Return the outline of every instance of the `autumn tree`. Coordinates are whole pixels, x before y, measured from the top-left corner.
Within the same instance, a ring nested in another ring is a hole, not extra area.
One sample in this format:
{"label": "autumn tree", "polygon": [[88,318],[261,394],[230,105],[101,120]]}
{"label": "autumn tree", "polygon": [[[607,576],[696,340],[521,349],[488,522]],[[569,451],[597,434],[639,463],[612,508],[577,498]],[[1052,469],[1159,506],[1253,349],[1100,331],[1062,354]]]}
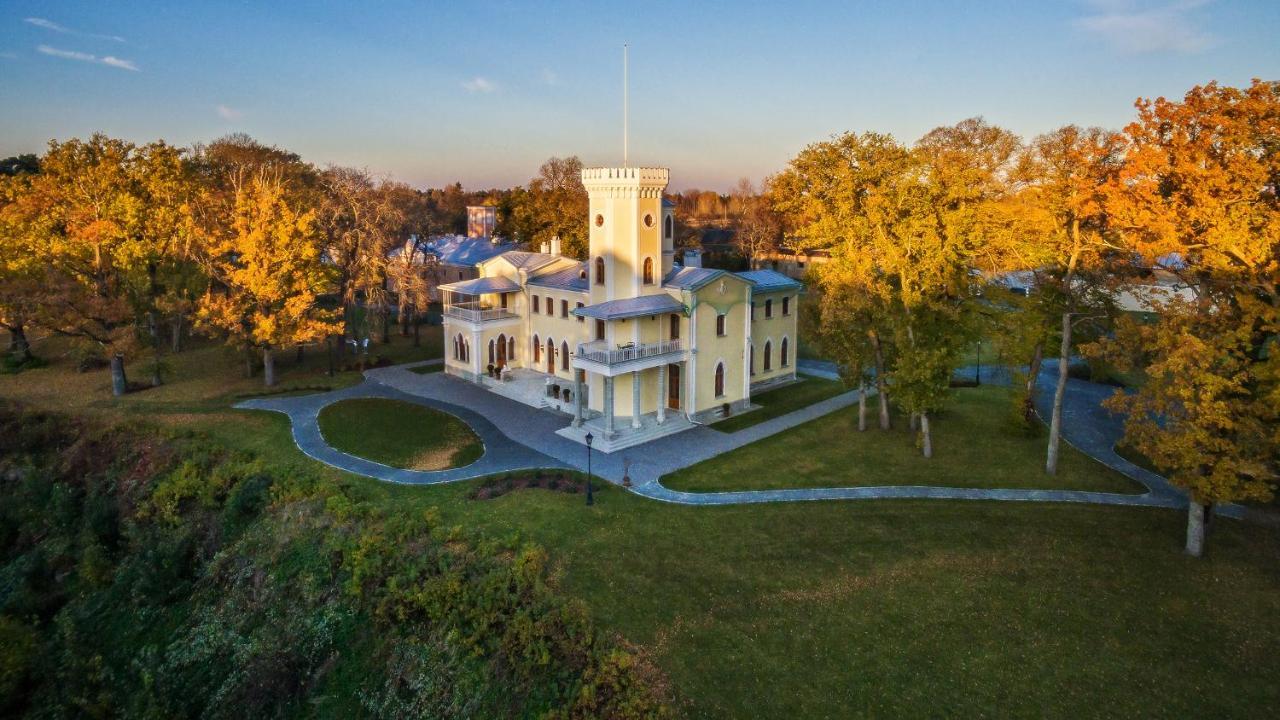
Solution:
{"label": "autumn tree", "polygon": [[274,351],[279,348],[318,340],[339,330],[338,312],[320,307],[318,297],[333,285],[333,270],[321,261],[325,238],[316,225],[316,212],[297,196],[291,196],[278,170],[241,171],[232,181],[233,193],[227,215],[231,221],[225,226],[211,228],[205,250],[209,269],[218,286],[200,299],[197,317],[201,328],[225,333],[230,345],[261,350],[266,387],[275,385]]}
{"label": "autumn tree", "polygon": [[1118,134],[1098,128],[1064,127],[1036,138],[1025,151],[1019,170],[1025,183],[1019,198],[1017,232],[1008,253],[1014,268],[1032,273],[1035,297],[1019,304],[1020,319],[1030,325],[1026,330],[1032,341],[1026,403],[1031,401],[1046,342],[1058,340],[1058,373],[1051,413],[1045,471],[1055,475],[1059,458],[1063,405],[1075,335],[1080,323],[1098,322],[1111,316],[1116,276],[1123,269],[1110,236],[1102,198],[1115,180],[1123,159],[1124,139]]}
{"label": "autumn tree", "polygon": [[96,346],[110,360],[113,394],[122,395],[129,389],[124,367],[126,354],[137,347],[137,323],[153,300],[152,265],[170,243],[179,242],[190,230],[180,151],[161,142],[140,146],[97,134],[87,141],[53,142],[19,199],[7,209],[10,226],[45,265],[46,271],[39,290],[38,321],[50,330]]}
{"label": "autumn tree", "polygon": [[0,174],[0,324],[9,334],[9,361],[16,367],[24,366],[34,358],[27,332],[39,309],[44,263],[35,251],[32,234],[24,232],[21,203],[30,202],[31,175],[39,170],[34,156],[21,156],[31,158],[30,162],[16,162],[17,157],[4,162],[6,171]]}
{"label": "autumn tree", "polygon": [[388,261],[387,273],[395,292],[401,327],[401,335],[407,335],[411,325],[413,329],[413,342],[415,347],[420,345],[420,318],[430,305],[430,288],[441,281],[441,269],[435,256],[426,251],[426,240],[420,236],[408,242]]}
{"label": "autumn tree", "polygon": [[1109,218],[1128,248],[1150,266],[1179,278],[1189,297],[1170,297],[1161,302],[1153,325],[1124,322],[1114,338],[1104,339],[1091,351],[1122,366],[1142,357],[1145,382],[1132,394],[1118,393],[1108,405],[1127,413],[1126,441],[1153,462],[1171,481],[1190,492],[1186,549],[1194,557],[1203,552],[1206,509],[1223,502],[1270,499],[1280,472],[1280,352],[1276,351],[1280,324],[1280,83],[1256,81],[1243,90],[1211,84],[1193,88],[1180,103],[1162,98],[1137,102],[1138,118],[1124,130],[1130,146],[1119,177],[1105,200]]}
{"label": "autumn tree", "polygon": [[777,247],[781,233],[781,222],[766,199],[756,192],[754,187],[748,179],[743,178],[735,189],[734,196],[737,209],[737,219],[733,242],[739,253],[746,258],[750,267],[755,267],[758,256]]}
{"label": "autumn tree", "polygon": [[511,202],[511,216],[505,225],[519,240],[526,243],[535,251],[544,243],[549,243],[553,237],[559,237],[562,255],[579,259],[586,258],[588,251],[588,227],[586,221],[589,206],[587,193],[581,179],[582,161],[575,156],[564,158],[550,157],[539,169],[538,176],[532,179],[525,190],[514,193]]}

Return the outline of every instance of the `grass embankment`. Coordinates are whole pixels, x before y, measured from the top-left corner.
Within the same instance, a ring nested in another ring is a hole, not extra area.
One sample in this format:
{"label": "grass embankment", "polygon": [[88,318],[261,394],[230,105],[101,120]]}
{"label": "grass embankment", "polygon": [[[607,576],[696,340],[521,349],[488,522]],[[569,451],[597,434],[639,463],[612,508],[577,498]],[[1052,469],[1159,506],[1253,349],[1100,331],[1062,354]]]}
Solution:
{"label": "grass embankment", "polygon": [[752,396],[751,403],[761,406],[757,409],[713,423],[710,427],[721,432],[731,433],[808,406],[846,391],[841,382],[806,376],[799,376],[798,382]]}
{"label": "grass embankment", "polygon": [[1045,488],[1127,493],[1141,493],[1142,487],[1064,444],[1057,476],[1047,476],[1043,471],[1045,439],[1023,435],[1009,424],[1010,400],[1006,387],[957,388],[947,409],[932,418],[934,458],[924,459],[905,417],[894,417],[893,429],[885,433],[877,428],[875,400],[869,399],[867,432],[857,431],[857,406],[832,414],[664,477],[662,483],[674,489],[702,492],[707,491],[850,486],[909,485],[992,488]]}
{"label": "grass embankment", "polygon": [[[481,537],[526,539],[547,548],[558,589],[585,600],[602,629],[619,635],[668,677],[687,717],[921,717],[937,715],[1072,718],[1098,715],[1244,718],[1280,715],[1280,531],[1226,520],[1218,521],[1202,561],[1181,554],[1185,515],[1174,511],[1051,504],[912,501],[809,503],[700,508],[651,502],[610,486],[597,486],[596,505],[587,509],[583,496],[538,489],[520,490],[482,501],[467,498],[481,482],[428,487],[393,486],[345,474],[307,459],[293,445],[286,417],[273,413],[226,410],[161,419],[209,434],[226,446],[251,449],[285,476],[310,473],[376,511],[407,519],[436,506],[442,526],[473,528]],[[973,485],[995,486],[1003,456],[986,451],[1009,408],[1001,401],[989,405],[991,416],[968,432],[954,410],[936,422],[938,458],[965,452],[965,475]],[[915,452],[907,432],[867,432],[868,452],[847,454],[843,446],[859,440],[853,408],[841,413],[845,429],[813,444],[811,460],[829,463],[830,482],[858,471],[894,441]],[[779,476],[793,472],[796,456],[774,454],[764,469]],[[25,374],[0,379],[0,395],[35,377]],[[334,689],[335,702],[354,694],[357,678]],[[1042,440],[1036,440],[1034,476],[1039,477]],[[104,374],[95,405],[108,388]],[[312,714],[334,715],[321,705]]]}
{"label": "grass embankment", "polygon": [[321,410],[318,419],[321,433],[328,444],[343,452],[394,467],[427,471],[440,470],[468,465],[479,459],[484,451],[483,444],[467,424],[449,413],[403,401],[375,398],[357,398],[334,403]]}

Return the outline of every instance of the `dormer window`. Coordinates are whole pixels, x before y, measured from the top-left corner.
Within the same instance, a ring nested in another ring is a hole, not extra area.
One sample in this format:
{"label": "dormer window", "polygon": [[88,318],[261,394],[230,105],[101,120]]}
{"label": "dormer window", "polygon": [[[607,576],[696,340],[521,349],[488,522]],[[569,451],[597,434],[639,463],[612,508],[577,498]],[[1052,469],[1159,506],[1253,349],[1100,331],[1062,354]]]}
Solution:
{"label": "dormer window", "polygon": [[605,262],[603,257],[597,257],[595,260],[595,281],[596,285],[605,285]]}
{"label": "dormer window", "polygon": [[646,257],[643,263],[643,284],[650,285],[654,283],[654,264],[652,258]]}

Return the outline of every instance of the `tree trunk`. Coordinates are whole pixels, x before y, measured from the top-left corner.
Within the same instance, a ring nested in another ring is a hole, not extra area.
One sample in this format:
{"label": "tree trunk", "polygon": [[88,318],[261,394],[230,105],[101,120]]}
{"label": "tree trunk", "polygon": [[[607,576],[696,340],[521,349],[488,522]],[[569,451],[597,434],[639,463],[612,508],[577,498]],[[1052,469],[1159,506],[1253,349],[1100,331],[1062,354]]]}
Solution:
{"label": "tree trunk", "polygon": [[1038,378],[1043,359],[1043,343],[1037,343],[1035,347],[1029,368],[1029,372],[1026,383],[1026,397],[1024,401],[1024,418],[1026,422],[1033,423],[1035,419],[1035,410],[1034,401]]}
{"label": "tree trunk", "polygon": [[112,383],[112,389],[113,395],[119,397],[127,393],[128,387],[123,355],[117,353],[112,355],[110,359],[110,368]]}
{"label": "tree trunk", "polygon": [[152,387],[160,387],[163,383],[161,369],[161,349],[163,345],[161,338],[159,317],[155,311],[150,311],[147,316],[148,324],[148,330],[152,340],[154,356],[152,367]]}
{"label": "tree trunk", "polygon": [[252,378],[254,374],[254,360],[252,350],[250,347],[245,347],[245,367],[246,371],[245,376],[247,378]]}
{"label": "tree trunk", "polygon": [[390,312],[385,310],[381,314],[381,342],[384,344],[388,344],[391,342],[389,333],[390,325]]}
{"label": "tree trunk", "polygon": [[415,315],[413,325],[413,347],[420,347],[421,343],[420,338],[420,328],[421,324],[420,319]]}
{"label": "tree trunk", "polygon": [[410,313],[402,306],[399,313],[400,336],[405,337],[409,336]]}
{"label": "tree trunk", "polygon": [[912,412],[909,416],[909,429],[913,432],[917,431],[919,427],[919,414]]}
{"label": "tree trunk", "polygon": [[923,457],[927,458],[932,458],[932,452],[931,432],[927,413],[919,413],[920,430],[922,438]]}
{"label": "tree trunk", "polygon": [[860,382],[859,393],[858,428],[860,432],[866,431],[867,427],[867,416],[866,396],[867,386],[865,380]]}
{"label": "tree trunk", "polygon": [[177,312],[174,316],[171,327],[171,351],[176,354],[182,352],[182,340],[183,324],[184,318],[182,312]]}
{"label": "tree trunk", "polygon": [[30,345],[25,333],[25,329],[23,325],[19,323],[8,327],[11,336],[10,349],[15,361],[19,364],[23,364],[31,359]]}
{"label": "tree trunk", "polygon": [[1052,411],[1046,463],[1046,472],[1052,476],[1056,474],[1059,452],[1062,418],[1062,408],[1068,377],[1072,327],[1070,312],[1065,312],[1062,319],[1062,336],[1059,361],[1059,370]]}
{"label": "tree trunk", "polygon": [[887,430],[891,428],[887,389],[884,377],[884,361],[882,348],[878,335],[872,333],[871,337],[873,344],[875,355],[876,384],[879,404],[879,425],[882,430]]}
{"label": "tree trunk", "polygon": [[276,381],[275,376],[274,359],[272,350],[270,346],[264,347],[262,356],[264,368],[264,383],[266,387],[273,387]]}
{"label": "tree trunk", "polygon": [[333,377],[335,373],[335,362],[334,339],[332,335],[331,335],[326,338],[326,346],[328,361],[328,370],[327,374],[329,377]]}
{"label": "tree trunk", "polygon": [[304,362],[304,345],[300,342],[296,347],[296,363],[300,365]]}
{"label": "tree trunk", "polygon": [[1202,557],[1205,535],[1205,506],[1191,498],[1188,507],[1188,517],[1185,554],[1195,557]]}

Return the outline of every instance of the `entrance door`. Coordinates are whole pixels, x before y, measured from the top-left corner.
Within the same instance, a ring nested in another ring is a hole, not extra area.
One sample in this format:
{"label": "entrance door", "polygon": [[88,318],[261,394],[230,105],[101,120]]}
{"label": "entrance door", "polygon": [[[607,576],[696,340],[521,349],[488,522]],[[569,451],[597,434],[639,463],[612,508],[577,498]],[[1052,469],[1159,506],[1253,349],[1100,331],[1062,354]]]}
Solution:
{"label": "entrance door", "polygon": [[556,349],[552,341],[548,340],[546,351],[547,373],[550,374],[555,374],[555,361]]}
{"label": "entrance door", "polygon": [[674,410],[681,410],[680,396],[681,380],[680,365],[674,364],[668,365],[668,391],[667,396],[668,408]]}
{"label": "entrance door", "polygon": [[500,335],[497,341],[497,359],[496,366],[499,368],[505,367],[507,363],[507,339],[504,335]]}

